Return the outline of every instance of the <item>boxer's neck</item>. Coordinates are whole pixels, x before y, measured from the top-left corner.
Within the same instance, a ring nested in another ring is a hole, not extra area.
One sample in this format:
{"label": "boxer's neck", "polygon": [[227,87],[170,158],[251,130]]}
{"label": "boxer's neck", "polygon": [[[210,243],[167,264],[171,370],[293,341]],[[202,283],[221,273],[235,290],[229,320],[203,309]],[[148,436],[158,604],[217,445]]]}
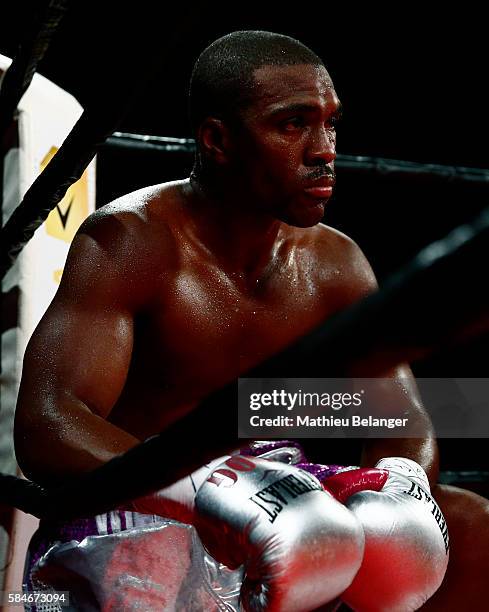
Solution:
{"label": "boxer's neck", "polygon": [[252,285],[263,276],[274,262],[279,248],[288,233],[285,224],[267,214],[260,213],[247,204],[241,194],[229,194],[222,190],[217,191],[211,186],[192,175],[185,191],[188,208],[192,222],[192,231],[195,236],[218,260],[223,270],[231,274],[241,276],[247,285]]}

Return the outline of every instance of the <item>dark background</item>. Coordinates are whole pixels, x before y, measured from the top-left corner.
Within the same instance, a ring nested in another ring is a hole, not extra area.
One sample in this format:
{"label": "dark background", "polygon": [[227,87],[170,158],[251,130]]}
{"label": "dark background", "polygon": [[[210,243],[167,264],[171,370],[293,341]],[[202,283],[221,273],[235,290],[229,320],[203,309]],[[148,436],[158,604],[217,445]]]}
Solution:
{"label": "dark background", "polygon": [[[85,108],[116,107],[131,94],[132,104],[120,124],[119,130],[166,136],[191,137],[186,116],[186,92],[192,65],[201,50],[215,38],[235,29],[267,29],[295,36],[315,50],[326,62],[344,107],[344,118],[338,129],[338,152],[439,164],[489,168],[486,80],[486,56],[483,32],[486,20],[467,3],[453,11],[428,9],[421,1],[383,9],[379,3],[337,5],[326,2],[249,2],[243,3],[203,2],[170,7],[161,2],[138,2],[130,5],[74,1],[38,71],[72,93]],[[380,280],[412,257],[421,248],[473,216],[487,204],[488,187],[437,180],[339,173],[336,192],[324,220],[351,235],[366,252]],[[185,156],[103,150],[98,159],[98,205],[142,185],[186,176],[191,162]],[[488,376],[487,355],[488,337],[483,337],[413,365],[417,376]],[[43,6],[41,2],[20,0],[3,5],[0,27],[0,53],[13,56],[29,22]],[[489,467],[484,440],[476,441],[444,441],[444,467]],[[453,270],[453,300],[446,309],[458,307],[457,278],[464,270]],[[486,261],[480,261],[481,287],[485,281]]]}

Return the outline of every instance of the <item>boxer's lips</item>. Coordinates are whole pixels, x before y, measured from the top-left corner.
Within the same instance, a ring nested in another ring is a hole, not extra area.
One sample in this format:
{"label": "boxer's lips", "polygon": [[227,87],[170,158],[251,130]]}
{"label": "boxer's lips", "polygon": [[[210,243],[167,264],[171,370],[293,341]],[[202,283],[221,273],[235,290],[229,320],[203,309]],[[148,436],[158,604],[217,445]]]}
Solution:
{"label": "boxer's lips", "polygon": [[332,194],[333,189],[330,185],[329,187],[311,187],[304,190],[307,194],[315,198],[329,198]]}
{"label": "boxer's lips", "polygon": [[322,199],[331,197],[333,191],[334,179],[323,179],[305,188],[304,191],[306,194],[314,198]]}

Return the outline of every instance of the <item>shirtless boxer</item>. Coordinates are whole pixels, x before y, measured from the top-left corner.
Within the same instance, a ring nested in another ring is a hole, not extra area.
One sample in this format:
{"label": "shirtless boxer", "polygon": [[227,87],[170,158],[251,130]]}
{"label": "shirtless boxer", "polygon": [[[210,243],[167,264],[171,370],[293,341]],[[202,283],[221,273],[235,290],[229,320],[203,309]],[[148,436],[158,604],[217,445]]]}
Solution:
{"label": "shirtless boxer", "polygon": [[[81,226],[70,251],[59,290],[27,348],[16,419],[16,450],[20,466],[27,476],[46,485],[93,469],[190,413],[203,397],[297,339],[337,311],[362,298],[377,287],[371,268],[358,247],[346,236],[320,223],[334,186],[335,128],[341,105],[322,61],[301,44],[276,34],[236,33],[211,45],[197,61],[191,82],[190,109],[198,146],[195,166],[190,179],[146,188],[121,198],[97,211]],[[487,596],[486,575],[488,567],[488,502],[468,492],[435,486],[435,494],[451,528],[452,556],[444,584],[426,606],[427,610],[477,609]],[[399,456],[413,459],[426,471],[432,485],[436,484],[438,465],[436,441],[428,417],[417,399],[408,367],[404,366],[386,374],[394,383],[384,392],[427,431],[423,439],[370,440],[364,447],[363,464],[371,467],[382,457]],[[184,465],[184,439],[176,463]],[[327,455],[328,442],[324,440],[325,462],[335,460]],[[147,512],[158,512],[157,500],[153,509],[149,498]]]}

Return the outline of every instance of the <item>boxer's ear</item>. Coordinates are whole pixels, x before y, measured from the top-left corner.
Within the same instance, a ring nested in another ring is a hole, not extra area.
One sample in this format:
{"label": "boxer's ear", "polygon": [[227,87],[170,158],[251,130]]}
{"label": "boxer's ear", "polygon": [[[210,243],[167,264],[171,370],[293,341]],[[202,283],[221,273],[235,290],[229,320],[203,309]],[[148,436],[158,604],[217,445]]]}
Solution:
{"label": "boxer's ear", "polygon": [[220,119],[213,117],[207,117],[200,126],[198,133],[198,137],[200,145],[200,149],[203,155],[213,159],[216,163],[221,164],[226,163],[229,159],[231,148],[230,134],[227,125]]}

